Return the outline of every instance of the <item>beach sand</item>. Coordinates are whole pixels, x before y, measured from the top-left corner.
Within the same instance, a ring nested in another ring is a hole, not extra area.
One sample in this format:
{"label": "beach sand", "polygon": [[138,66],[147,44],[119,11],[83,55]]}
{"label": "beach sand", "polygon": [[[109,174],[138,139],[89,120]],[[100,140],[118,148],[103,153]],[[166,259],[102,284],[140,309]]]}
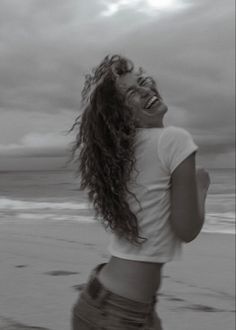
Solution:
{"label": "beach sand", "polygon": [[[106,248],[108,236],[99,224],[87,223],[32,221],[22,221],[18,222],[11,220],[0,223],[0,330],[11,330],[19,329],[58,330],[69,330],[71,308],[78,296],[81,286],[85,283],[92,268],[99,263],[108,261],[109,255]],[[185,245],[182,260],[169,263],[165,267],[163,273],[163,280],[157,308],[163,323],[164,330],[233,330],[235,318],[235,289],[234,274],[235,268],[234,241],[234,235],[214,234],[206,234],[202,233],[194,242]]]}

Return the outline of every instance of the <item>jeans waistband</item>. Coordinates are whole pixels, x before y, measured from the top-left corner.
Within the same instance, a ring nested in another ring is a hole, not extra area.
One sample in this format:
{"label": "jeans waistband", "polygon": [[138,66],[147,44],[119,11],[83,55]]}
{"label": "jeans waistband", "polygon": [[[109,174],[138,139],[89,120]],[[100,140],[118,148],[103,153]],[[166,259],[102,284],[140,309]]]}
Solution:
{"label": "jeans waistband", "polygon": [[148,313],[152,310],[156,303],[158,298],[154,295],[150,303],[146,303],[137,301],[124,297],[112,292],[103,286],[97,277],[97,275],[102,268],[107,263],[103,263],[98,265],[93,269],[91,273],[88,281],[82,294],[86,296],[87,295],[95,302],[97,306],[102,306],[106,303],[112,302],[113,304],[120,305],[129,306],[129,309],[138,312],[144,313]]}

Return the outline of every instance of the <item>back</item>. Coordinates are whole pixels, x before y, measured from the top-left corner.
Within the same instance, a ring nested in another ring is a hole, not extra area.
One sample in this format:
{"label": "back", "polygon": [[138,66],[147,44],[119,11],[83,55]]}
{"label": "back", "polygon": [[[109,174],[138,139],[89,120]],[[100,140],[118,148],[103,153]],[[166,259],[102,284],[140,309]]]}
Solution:
{"label": "back", "polygon": [[128,201],[131,209],[137,216],[140,233],[140,236],[148,238],[141,246],[133,245],[124,238],[119,238],[115,233],[110,233],[110,243],[108,249],[111,255],[121,258],[132,260],[163,263],[167,262],[179,256],[181,251],[181,242],[176,236],[172,230],[170,224],[170,201],[171,175],[176,167],[186,158],[198,148],[192,139],[191,135],[183,129],[171,126],[163,128],[143,128],[137,130],[137,141],[135,146],[136,154],[136,168],[138,172],[134,171],[132,178],[129,184],[129,190],[135,194],[141,205],[141,209],[134,197],[128,194]]}

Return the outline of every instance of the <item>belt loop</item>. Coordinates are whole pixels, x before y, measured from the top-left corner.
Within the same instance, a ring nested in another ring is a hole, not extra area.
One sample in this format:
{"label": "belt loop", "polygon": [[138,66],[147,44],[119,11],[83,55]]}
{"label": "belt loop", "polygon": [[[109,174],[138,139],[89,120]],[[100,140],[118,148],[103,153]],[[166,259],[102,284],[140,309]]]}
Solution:
{"label": "belt loop", "polygon": [[101,269],[106,263],[102,263],[102,264],[97,265],[92,271],[90,275],[89,280],[87,285],[87,289],[89,296],[93,299],[102,307],[102,305],[110,294],[110,292],[105,288],[103,286],[100,282],[97,277],[98,274]]}
{"label": "belt loop", "polygon": [[106,263],[103,263],[98,265],[93,269],[92,270],[89,277],[88,282],[89,283],[93,281],[97,276],[103,266],[105,266]]}
{"label": "belt loop", "polygon": [[154,309],[157,301],[157,298],[155,294],[152,299],[152,301],[150,305],[150,312]]}
{"label": "belt loop", "polygon": [[95,304],[100,306],[102,309],[105,304],[106,300],[111,294],[107,289],[103,287],[96,277],[92,279],[91,279],[87,287],[87,292],[91,299],[93,299]]}
{"label": "belt loop", "polygon": [[154,295],[153,298],[153,302],[152,302],[154,306],[156,304],[158,300],[156,295]]}
{"label": "belt loop", "polygon": [[100,292],[99,297],[98,295],[97,301],[102,309],[103,308],[104,308],[107,301],[107,299],[111,294],[108,290],[104,289],[103,288]]}

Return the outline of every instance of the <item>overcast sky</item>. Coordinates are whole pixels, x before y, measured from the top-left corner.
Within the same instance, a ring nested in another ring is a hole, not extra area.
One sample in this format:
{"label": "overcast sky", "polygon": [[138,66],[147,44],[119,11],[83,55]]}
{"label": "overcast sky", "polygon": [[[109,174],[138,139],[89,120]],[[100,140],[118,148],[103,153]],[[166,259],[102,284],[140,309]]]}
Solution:
{"label": "overcast sky", "polygon": [[81,89],[84,75],[93,67],[99,63],[106,54],[120,53],[132,59],[137,66],[141,66],[156,79],[169,110],[164,122],[165,126],[174,125],[188,129],[199,146],[197,164],[206,167],[234,167],[234,74],[235,70],[234,57],[234,22],[235,18],[234,0],[119,0],[115,1],[97,0],[0,0],[0,170],[15,169],[54,169],[62,167],[68,154],[68,148],[75,135],[66,136],[64,132],[70,128],[79,110]]}

